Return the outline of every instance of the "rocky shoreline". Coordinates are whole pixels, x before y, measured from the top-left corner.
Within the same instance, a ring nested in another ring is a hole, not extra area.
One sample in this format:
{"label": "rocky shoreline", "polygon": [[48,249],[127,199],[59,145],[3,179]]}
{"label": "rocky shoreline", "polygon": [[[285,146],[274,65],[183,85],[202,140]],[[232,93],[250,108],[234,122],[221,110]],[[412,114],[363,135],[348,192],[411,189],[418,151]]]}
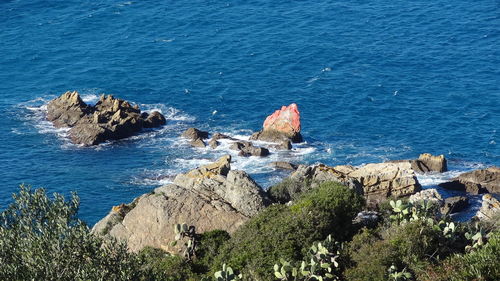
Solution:
{"label": "rocky shoreline", "polygon": [[[500,168],[494,167],[464,173],[448,182],[438,185],[443,188],[463,192],[463,195],[443,199],[435,189],[422,190],[416,174],[441,173],[448,171],[446,158],[442,155],[435,156],[425,152],[416,159],[388,161],[383,163],[372,163],[357,167],[348,165],[328,166],[323,164],[303,165],[281,161],[271,163],[274,168],[290,170],[290,175],[281,182],[266,190],[260,186],[244,171],[231,169],[231,156],[227,155],[210,164],[177,175],[172,183],[157,188],[150,193],[140,196],[131,202],[113,207],[110,213],[93,227],[93,232],[125,241],[131,251],[138,251],[148,246],[175,252],[168,243],[176,238],[171,226],[181,222],[187,222],[201,232],[219,229],[231,234],[252,217],[273,204],[290,204],[302,194],[326,182],[338,182],[359,194],[366,200],[366,214],[376,215],[381,205],[390,199],[402,199],[412,201],[431,201],[437,203],[443,216],[460,212],[469,206],[468,194],[483,194],[483,204],[476,216],[480,221],[494,217],[500,210],[500,202],[488,193],[500,194]],[[90,146],[110,140],[125,138],[138,133],[145,128],[155,128],[165,124],[166,120],[160,112],[145,113],[126,101],[103,95],[95,106],[84,104],[77,92],[67,92],[47,105],[47,119],[57,127],[70,127],[70,138],[75,143]],[[304,141],[301,132],[300,113],[295,103],[277,110],[266,118],[261,131],[253,133],[249,140],[238,139],[218,132],[212,134],[195,128],[189,128],[180,135],[189,141],[190,146],[217,148],[222,140],[230,141],[230,150],[238,151],[238,157],[265,157],[271,154],[270,150],[290,150],[294,143]]]}

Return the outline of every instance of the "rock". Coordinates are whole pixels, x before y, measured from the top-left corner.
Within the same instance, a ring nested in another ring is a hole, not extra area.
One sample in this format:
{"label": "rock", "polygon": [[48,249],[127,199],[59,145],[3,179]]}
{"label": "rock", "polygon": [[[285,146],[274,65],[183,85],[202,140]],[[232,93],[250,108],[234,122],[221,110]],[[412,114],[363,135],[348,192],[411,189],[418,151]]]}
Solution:
{"label": "rock", "polygon": [[441,213],[445,215],[459,212],[463,210],[469,206],[469,200],[467,197],[463,196],[456,196],[448,198],[447,197],[444,201],[444,205],[441,209]]}
{"label": "rock", "polygon": [[197,130],[199,129],[194,128],[190,128],[183,132],[181,136],[188,139],[192,140],[201,139],[207,139],[208,137],[208,132]]}
{"label": "rock", "polygon": [[207,146],[206,145],[204,141],[201,139],[200,138],[190,141],[190,145],[194,147],[199,147],[203,148]]}
{"label": "rock", "polygon": [[424,153],[419,156],[418,161],[424,165],[428,171],[441,172],[439,173],[446,172],[447,170],[447,161],[444,155],[435,156],[431,154],[427,153]]}
{"label": "rock", "polygon": [[296,171],[289,178],[293,180],[310,180],[314,183],[318,183],[326,181],[334,181],[339,182],[358,192],[360,194],[364,195],[370,205],[374,205],[390,197],[405,197],[420,191],[421,187],[416,177],[414,172],[411,168],[411,164],[407,162],[399,163],[384,163],[368,164],[359,168],[347,165],[331,167],[322,164],[310,166],[306,166],[300,165]]}
{"label": "rock", "polygon": [[413,203],[420,201],[433,202],[441,206],[445,203],[441,196],[436,189],[425,189],[410,196],[409,199],[410,202]]}
{"label": "rock", "polygon": [[376,203],[384,200],[390,197],[403,197],[411,195],[421,190],[421,185],[419,184],[415,174],[409,163],[378,163],[374,164],[368,164],[349,173],[348,176],[356,179],[363,185],[363,193],[370,203]]}
{"label": "rock", "polygon": [[93,232],[114,237],[127,242],[130,251],[138,251],[146,246],[161,248],[171,252],[176,250],[169,247],[169,242],[174,240],[173,224],[184,223],[195,226],[198,233],[219,229],[232,233],[242,224],[265,207],[271,203],[262,189],[244,172],[230,170],[231,157],[227,155],[215,162],[176,176],[174,183],[155,189],[153,193],[143,195],[134,200],[125,210],[118,213],[114,210],[94,226]]}
{"label": "rock", "polygon": [[108,140],[114,140],[129,137],[137,133],[144,127],[152,127],[164,125],[166,121],[163,115],[158,112],[154,112],[148,115],[142,114],[138,106],[132,106],[126,101],[117,99],[110,95],[106,96],[102,95],[95,106],[90,106],[84,103],[77,92],[67,92],[49,103],[47,107],[47,119],[52,122],[57,127],[70,127],[69,136],[74,143],[81,144],[89,146],[98,144]]}
{"label": "rock", "polygon": [[71,127],[75,125],[81,118],[91,112],[91,108],[81,99],[79,95],[76,91],[70,92],[68,91],[59,97],[55,99],[48,103],[47,108],[47,119],[53,123],[55,127]]}
{"label": "rock", "polygon": [[494,197],[490,194],[486,194],[482,196],[482,204],[480,209],[477,213],[476,216],[481,220],[496,220],[498,223],[498,219],[500,219],[500,201]]}
{"label": "rock", "polygon": [[213,138],[208,142],[210,143],[208,143],[211,148],[213,149],[217,148],[220,144],[220,142]]}
{"label": "rock", "polygon": [[375,211],[363,211],[359,213],[358,213],[356,217],[353,221],[355,223],[359,225],[364,226],[371,228],[376,226],[381,220],[381,214]]}
{"label": "rock", "polygon": [[215,133],[214,135],[213,133],[212,140],[216,140],[217,141],[221,139],[223,139],[236,140],[236,139],[229,136],[225,135],[221,133]]}
{"label": "rock", "polygon": [[258,140],[281,143],[286,140],[290,140],[293,142],[302,142],[300,118],[300,114],[296,104],[293,103],[288,106],[283,106],[280,110],[276,110],[273,114],[269,115],[264,122],[262,131],[256,133],[251,136],[251,140]]}
{"label": "rock", "polygon": [[447,161],[444,156],[445,155],[434,156],[428,153],[425,153],[420,155],[418,159],[414,160],[397,160],[387,161],[387,163],[406,163],[406,162],[411,164],[411,168],[416,172],[421,174],[431,172],[443,172],[447,171]]}
{"label": "rock", "polygon": [[282,150],[291,150],[292,148],[292,144],[290,140],[286,140],[281,143],[281,144],[271,146],[275,149]]}
{"label": "rock", "polygon": [[298,166],[289,162],[281,161],[275,161],[270,164],[273,168],[287,170],[296,170]]}
{"label": "rock", "polygon": [[229,147],[231,148],[229,149],[241,151],[239,153],[240,156],[246,156],[244,157],[253,156],[262,156],[260,157],[268,156],[270,153],[268,149],[262,147],[258,147],[254,146],[251,142],[243,141],[237,141],[239,142],[235,142]]}
{"label": "rock", "polygon": [[500,193],[500,167],[490,167],[490,168],[471,171],[471,172],[464,173],[453,179],[449,182],[439,184],[439,186],[448,189],[456,190],[461,191],[465,191],[472,194],[491,193]]}
{"label": "rock", "polygon": [[166,120],[164,116],[158,112],[154,111],[156,112],[153,112],[146,117],[143,123],[144,128],[154,128],[159,127],[166,124]]}

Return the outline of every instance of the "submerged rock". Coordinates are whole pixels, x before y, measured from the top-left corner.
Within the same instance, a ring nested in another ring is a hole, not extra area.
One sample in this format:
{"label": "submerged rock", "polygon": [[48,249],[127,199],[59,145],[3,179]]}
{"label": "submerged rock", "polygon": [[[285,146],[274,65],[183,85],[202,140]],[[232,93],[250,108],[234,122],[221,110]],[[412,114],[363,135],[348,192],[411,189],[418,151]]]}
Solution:
{"label": "submerged rock", "polygon": [[141,114],[139,107],[130,105],[127,101],[117,99],[110,95],[106,96],[102,95],[95,106],[90,106],[84,103],[77,92],[73,92],[67,92],[50,102],[47,107],[47,119],[52,122],[57,127],[70,127],[69,135],[73,143],[87,145],[85,146],[95,145],[110,140],[115,140],[129,137],[137,133],[143,128],[149,128],[158,127],[167,123],[162,113],[154,112],[150,114],[145,113]]}
{"label": "submerged rock", "polygon": [[142,195],[128,205],[126,212],[117,213],[115,208],[104,218],[95,225],[92,231],[102,235],[108,235],[127,242],[130,251],[137,251],[147,246],[162,248],[168,251],[175,251],[169,248],[169,242],[174,240],[175,235],[173,225],[179,223],[185,223],[195,226],[198,233],[218,229],[224,230],[231,233],[252,216],[256,214],[270,203],[266,195],[258,185],[243,171],[233,171],[230,167],[231,156],[227,155],[215,162],[176,176],[174,183],[155,189],[153,193]]}
{"label": "submerged rock", "polygon": [[474,194],[489,193],[500,193],[500,167],[490,167],[490,168],[471,171],[471,172],[464,173],[453,179],[449,182],[439,184],[439,186],[448,189],[463,191]]}
{"label": "submerged rock", "polygon": [[281,143],[286,140],[290,140],[293,142],[302,142],[300,117],[300,113],[297,104],[293,103],[288,106],[284,106],[279,110],[277,110],[272,114],[267,117],[263,124],[263,129],[251,136],[251,140],[257,140]]}

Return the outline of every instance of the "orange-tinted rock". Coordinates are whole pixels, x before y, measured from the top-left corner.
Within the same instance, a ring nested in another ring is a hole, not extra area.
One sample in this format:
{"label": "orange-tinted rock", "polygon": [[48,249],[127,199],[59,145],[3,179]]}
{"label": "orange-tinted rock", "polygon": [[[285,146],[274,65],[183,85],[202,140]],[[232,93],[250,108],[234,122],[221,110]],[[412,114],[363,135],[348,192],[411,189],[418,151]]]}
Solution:
{"label": "orange-tinted rock", "polygon": [[284,106],[279,110],[277,110],[266,118],[263,125],[263,130],[252,135],[251,139],[258,140],[282,143],[285,140],[290,140],[293,142],[302,142],[302,137],[300,133],[301,129],[300,117],[300,113],[296,104],[293,103],[288,106]]}

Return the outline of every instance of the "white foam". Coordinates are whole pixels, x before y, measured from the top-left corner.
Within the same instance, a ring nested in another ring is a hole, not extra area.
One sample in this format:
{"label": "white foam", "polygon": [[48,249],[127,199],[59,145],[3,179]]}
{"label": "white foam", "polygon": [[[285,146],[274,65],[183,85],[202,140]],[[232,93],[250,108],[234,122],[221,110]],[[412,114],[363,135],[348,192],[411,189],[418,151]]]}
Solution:
{"label": "white foam", "polygon": [[83,94],[82,96],[81,94],[81,98],[85,103],[90,104],[94,104],[98,102],[96,101],[99,101],[100,96],[95,94]]}

